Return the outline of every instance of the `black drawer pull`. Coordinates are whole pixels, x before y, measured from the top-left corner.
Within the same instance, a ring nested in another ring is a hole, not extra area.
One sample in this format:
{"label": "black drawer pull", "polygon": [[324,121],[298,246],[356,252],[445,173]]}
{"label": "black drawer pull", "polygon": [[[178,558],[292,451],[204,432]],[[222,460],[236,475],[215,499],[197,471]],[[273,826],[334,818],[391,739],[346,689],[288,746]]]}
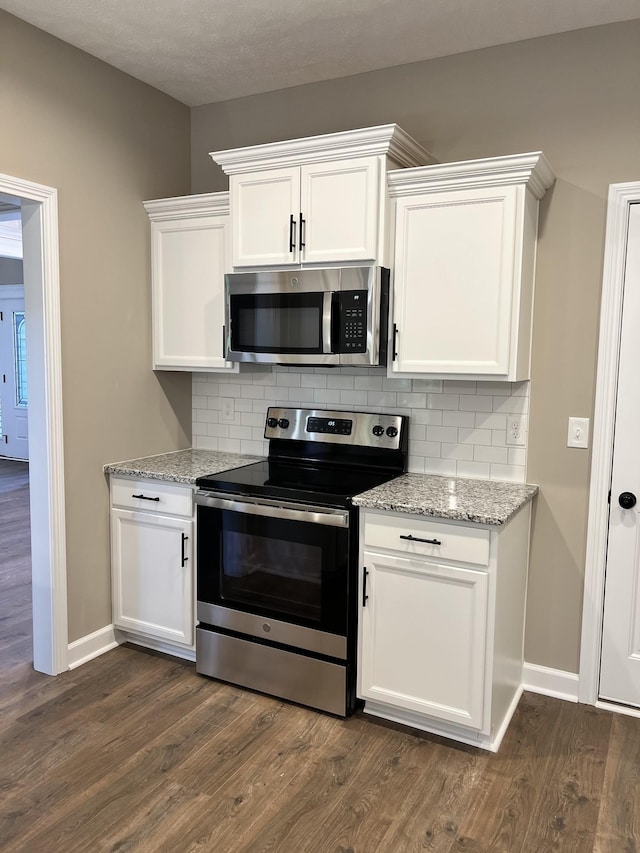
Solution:
{"label": "black drawer pull", "polygon": [[443,543],[439,540],[435,539],[427,539],[416,537],[410,534],[408,535],[400,535],[400,539],[436,545],[440,546]]}
{"label": "black drawer pull", "polygon": [[365,566],[363,569],[363,578],[362,601],[362,606],[365,607],[368,599],[367,588],[367,581],[368,571]]}
{"label": "black drawer pull", "polygon": [[146,496],[143,494],[132,494],[132,498],[145,500],[159,502],[161,498],[157,497],[150,497]]}
{"label": "black drawer pull", "polygon": [[189,538],[183,534],[182,535],[181,559],[181,565],[183,568],[188,560],[188,558],[185,553],[185,546]]}

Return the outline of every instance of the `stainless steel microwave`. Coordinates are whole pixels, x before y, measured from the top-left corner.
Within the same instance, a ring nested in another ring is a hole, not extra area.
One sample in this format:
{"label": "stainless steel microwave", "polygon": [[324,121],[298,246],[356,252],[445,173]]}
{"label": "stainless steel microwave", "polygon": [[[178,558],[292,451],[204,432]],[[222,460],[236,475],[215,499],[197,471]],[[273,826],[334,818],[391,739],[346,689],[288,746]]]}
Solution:
{"label": "stainless steel microwave", "polygon": [[229,274],[225,276],[225,356],[228,361],[329,366],[373,366],[386,364],[387,348],[389,285],[389,271],[383,267],[367,266],[286,271],[280,270]]}

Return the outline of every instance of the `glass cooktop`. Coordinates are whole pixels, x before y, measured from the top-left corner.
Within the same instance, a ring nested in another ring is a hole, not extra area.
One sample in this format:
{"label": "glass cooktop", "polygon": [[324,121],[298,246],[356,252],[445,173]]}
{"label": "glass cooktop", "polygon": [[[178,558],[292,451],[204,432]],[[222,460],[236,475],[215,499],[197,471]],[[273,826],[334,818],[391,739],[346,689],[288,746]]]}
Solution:
{"label": "glass cooktop", "polygon": [[394,478],[398,472],[351,469],[342,466],[316,465],[269,460],[199,478],[196,482],[197,488],[239,495],[280,498],[298,501],[343,506],[350,505],[352,497]]}

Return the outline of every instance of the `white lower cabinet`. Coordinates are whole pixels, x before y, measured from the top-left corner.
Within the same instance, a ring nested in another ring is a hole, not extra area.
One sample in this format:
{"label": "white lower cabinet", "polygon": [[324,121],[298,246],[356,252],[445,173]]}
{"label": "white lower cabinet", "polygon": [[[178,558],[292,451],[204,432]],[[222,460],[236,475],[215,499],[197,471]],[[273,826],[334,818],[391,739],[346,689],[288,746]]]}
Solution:
{"label": "white lower cabinet", "polygon": [[114,627],[133,634],[136,641],[154,647],[159,647],[153,640],[193,649],[194,640],[193,491],[189,486],[114,478],[112,482],[111,547],[113,616]]}
{"label": "white lower cabinet", "polygon": [[363,511],[360,581],[358,696],[365,700],[365,712],[493,750],[497,749],[522,692],[523,638],[530,509],[526,506],[505,527],[495,528],[373,510]]}

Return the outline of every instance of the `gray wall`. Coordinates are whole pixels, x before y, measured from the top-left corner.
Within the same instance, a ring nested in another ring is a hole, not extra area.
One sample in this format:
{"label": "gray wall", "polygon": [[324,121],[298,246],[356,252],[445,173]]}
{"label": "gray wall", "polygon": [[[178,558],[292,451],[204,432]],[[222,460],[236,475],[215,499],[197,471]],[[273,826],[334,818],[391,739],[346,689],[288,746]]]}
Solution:
{"label": "gray wall", "polygon": [[534,330],[528,478],[542,487],[534,516],[527,620],[526,659],[530,662],[569,671],[578,670],[589,477],[590,452],[566,448],[567,418],[571,415],[592,417],[607,189],[610,183],[640,179],[640,20],[578,31],[192,109],[192,192],[227,189],[227,179],[207,155],[209,151],[397,121],[441,162],[543,149],[559,180],[542,201]]}
{"label": "gray wall", "polygon": [[189,446],[191,430],[191,375],[155,375],[151,369],[150,268],[149,224],[142,200],[189,192],[189,108],[82,52],[0,11],[0,115],[12,132],[0,135],[0,161],[3,173],[58,188],[60,256],[62,361],[66,505],[69,642],[111,623],[110,594],[108,484],[101,470],[105,463]]}
{"label": "gray wall", "polygon": [[21,259],[0,257],[0,285],[17,285],[23,283],[23,264]]}

